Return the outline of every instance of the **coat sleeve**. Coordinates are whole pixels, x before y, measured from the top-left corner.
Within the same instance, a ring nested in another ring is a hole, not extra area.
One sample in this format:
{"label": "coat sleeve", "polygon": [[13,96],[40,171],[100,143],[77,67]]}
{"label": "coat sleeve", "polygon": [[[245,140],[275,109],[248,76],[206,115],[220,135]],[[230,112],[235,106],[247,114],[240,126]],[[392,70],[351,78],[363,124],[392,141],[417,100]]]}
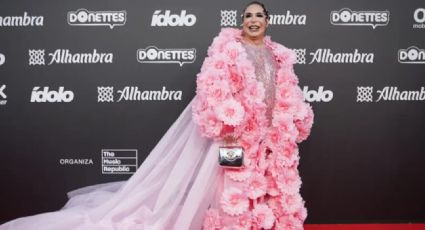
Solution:
{"label": "coat sleeve", "polygon": [[314,116],[312,108],[309,104],[304,101],[304,96],[299,84],[298,78],[294,70],[294,65],[296,61],[296,55],[294,51],[279,44],[276,49],[277,49],[278,57],[277,61],[282,65],[277,75],[277,83],[279,92],[277,94],[278,103],[277,108],[293,114],[293,122],[297,131],[296,134],[295,141],[299,143],[307,139],[310,133],[313,123]]}
{"label": "coat sleeve", "polygon": [[307,138],[310,134],[313,123],[314,118],[314,114],[311,106],[307,103],[303,102],[302,106],[303,113],[305,113],[305,116],[298,118],[295,120],[295,124],[298,130],[298,135],[296,141],[299,143],[307,139]]}
{"label": "coat sleeve", "polygon": [[[296,88],[299,94],[297,106],[297,113],[295,114],[294,121],[296,127],[298,131],[298,134],[296,140],[297,143],[301,143],[303,141],[307,139],[310,134],[314,119],[314,114],[312,108],[310,104],[306,102],[302,91],[299,85],[297,79],[296,84]],[[297,76],[296,75],[293,68],[293,64],[292,63],[291,70],[295,76]],[[298,77],[295,78],[298,79]]]}
{"label": "coat sleeve", "polygon": [[222,49],[226,42],[216,37],[208,50],[208,55],[203,62],[200,73],[197,74],[196,85],[196,93],[192,107],[193,120],[199,127],[200,131],[203,136],[220,140],[228,136],[235,138],[235,128],[239,126],[244,118],[245,112],[241,102],[235,99],[230,80],[232,61],[226,53]]}

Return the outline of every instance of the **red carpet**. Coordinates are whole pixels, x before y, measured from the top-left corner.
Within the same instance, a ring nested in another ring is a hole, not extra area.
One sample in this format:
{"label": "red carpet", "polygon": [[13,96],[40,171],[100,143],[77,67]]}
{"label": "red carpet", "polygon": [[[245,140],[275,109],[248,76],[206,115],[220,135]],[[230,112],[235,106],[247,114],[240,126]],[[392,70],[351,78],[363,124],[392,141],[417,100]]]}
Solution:
{"label": "red carpet", "polygon": [[304,225],[305,229],[306,230],[425,230],[425,224],[308,224]]}

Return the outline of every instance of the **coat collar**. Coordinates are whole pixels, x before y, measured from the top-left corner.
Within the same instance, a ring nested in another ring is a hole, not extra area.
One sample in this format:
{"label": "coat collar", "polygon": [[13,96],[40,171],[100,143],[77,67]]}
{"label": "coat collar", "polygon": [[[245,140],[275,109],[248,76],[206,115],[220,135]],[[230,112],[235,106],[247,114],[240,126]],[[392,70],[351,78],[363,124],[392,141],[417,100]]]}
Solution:
{"label": "coat collar", "polygon": [[[271,38],[268,34],[264,38],[264,43],[271,51],[278,65],[278,69],[284,67],[294,64],[296,60],[296,54],[291,50],[282,45],[271,40]],[[224,43],[235,41],[241,43],[242,41],[242,30],[234,28],[222,28],[218,36],[219,40]]]}

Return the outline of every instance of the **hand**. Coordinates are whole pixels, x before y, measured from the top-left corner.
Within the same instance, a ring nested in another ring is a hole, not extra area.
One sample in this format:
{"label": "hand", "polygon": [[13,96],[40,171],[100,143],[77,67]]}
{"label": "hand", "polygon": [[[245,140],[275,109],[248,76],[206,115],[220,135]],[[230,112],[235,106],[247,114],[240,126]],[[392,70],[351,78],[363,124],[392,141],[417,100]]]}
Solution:
{"label": "hand", "polygon": [[227,137],[226,135],[223,139],[224,143],[227,144],[233,144],[237,143],[237,139],[233,136],[229,135]]}

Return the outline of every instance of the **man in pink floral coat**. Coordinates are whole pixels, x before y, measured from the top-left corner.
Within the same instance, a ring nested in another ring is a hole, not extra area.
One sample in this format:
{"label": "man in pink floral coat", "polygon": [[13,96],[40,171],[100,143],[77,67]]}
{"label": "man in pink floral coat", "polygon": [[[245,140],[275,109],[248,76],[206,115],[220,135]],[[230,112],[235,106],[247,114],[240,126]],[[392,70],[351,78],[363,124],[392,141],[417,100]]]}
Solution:
{"label": "man in pink floral coat", "polygon": [[[313,113],[310,105],[304,102],[302,92],[298,84],[298,78],[292,69],[297,57],[292,50],[272,41],[265,33],[265,29],[268,25],[268,13],[261,3],[255,2],[248,5],[244,12],[243,30],[224,28],[209,47],[208,53],[197,79],[197,89],[193,109],[193,118],[203,135],[224,144],[230,139],[245,149],[244,166],[240,169],[223,169],[223,178],[216,192],[216,201],[207,212],[204,221],[204,229],[303,229],[303,223],[307,215],[307,211],[300,193],[301,180],[298,172],[299,154],[297,144],[308,138],[313,122]],[[258,66],[247,52],[248,46],[253,45],[271,53],[274,69],[272,78],[273,90],[273,100],[268,100],[267,93],[271,88],[265,87],[266,83],[259,78]],[[272,113],[267,115],[268,108]]]}

